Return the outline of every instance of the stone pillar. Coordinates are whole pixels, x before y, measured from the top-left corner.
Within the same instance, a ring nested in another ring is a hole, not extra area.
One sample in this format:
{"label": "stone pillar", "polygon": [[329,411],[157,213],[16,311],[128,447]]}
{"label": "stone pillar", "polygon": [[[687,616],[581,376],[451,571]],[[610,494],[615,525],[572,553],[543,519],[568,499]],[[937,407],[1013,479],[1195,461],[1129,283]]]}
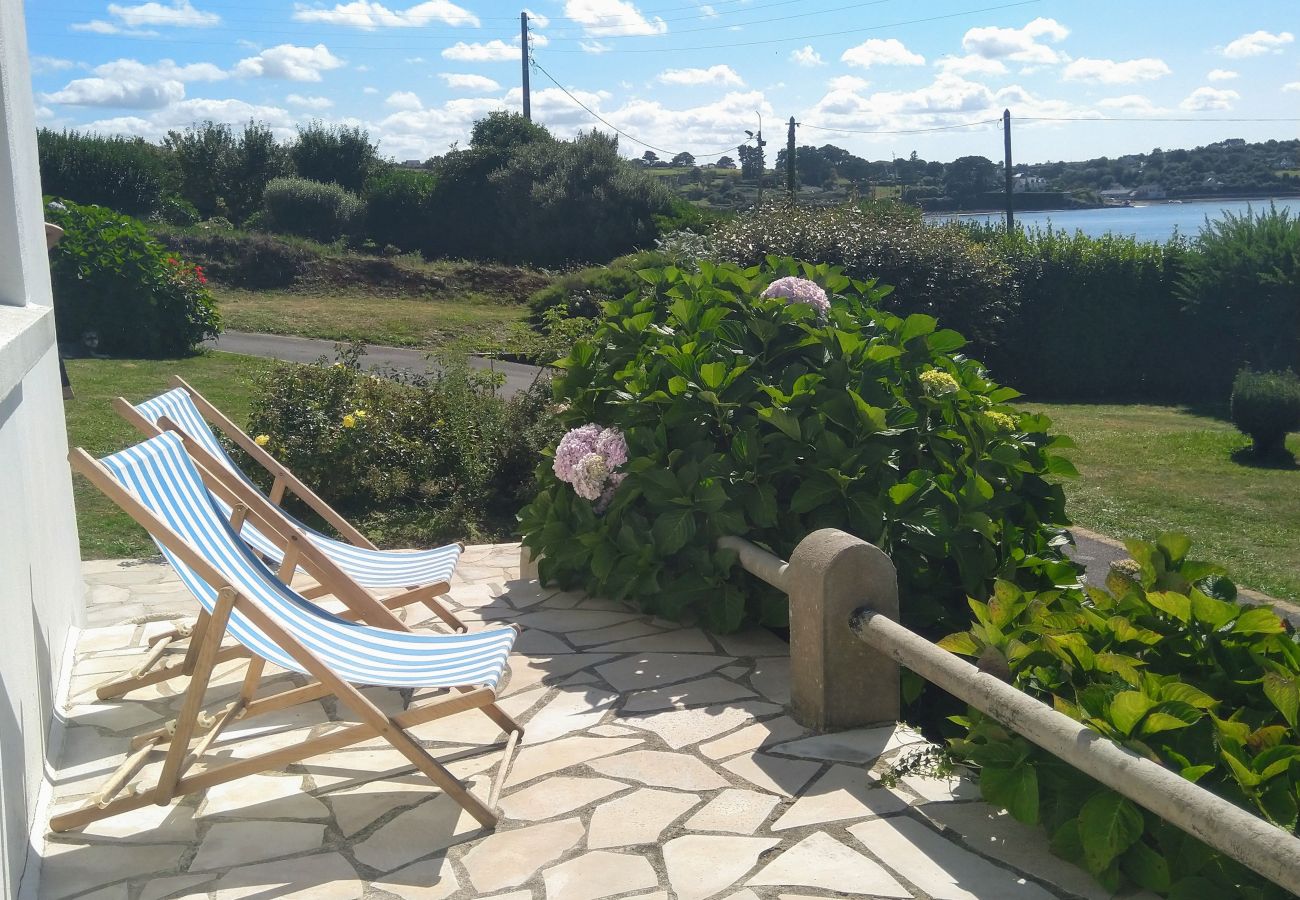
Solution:
{"label": "stone pillar", "polygon": [[900,670],[898,664],[864,644],[849,628],[850,617],[857,608],[866,606],[897,622],[899,607],[896,570],[888,556],[877,547],[837,529],[822,529],[807,536],[796,548],[790,559],[785,585],[790,599],[791,713],[800,724],[820,732],[840,730],[872,724],[897,722],[900,711]]}

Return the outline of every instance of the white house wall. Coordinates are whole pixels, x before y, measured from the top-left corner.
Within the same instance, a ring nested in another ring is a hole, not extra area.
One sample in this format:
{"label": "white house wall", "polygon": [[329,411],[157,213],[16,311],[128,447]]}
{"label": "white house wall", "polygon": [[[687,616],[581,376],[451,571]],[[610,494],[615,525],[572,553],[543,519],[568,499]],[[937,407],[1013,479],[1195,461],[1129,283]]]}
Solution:
{"label": "white house wall", "polygon": [[51,757],[49,738],[57,715],[56,694],[64,674],[65,650],[80,616],[82,587],[55,338],[37,162],[33,101],[21,0],[0,0],[0,371],[0,883],[3,896],[15,896],[26,864],[39,794]]}

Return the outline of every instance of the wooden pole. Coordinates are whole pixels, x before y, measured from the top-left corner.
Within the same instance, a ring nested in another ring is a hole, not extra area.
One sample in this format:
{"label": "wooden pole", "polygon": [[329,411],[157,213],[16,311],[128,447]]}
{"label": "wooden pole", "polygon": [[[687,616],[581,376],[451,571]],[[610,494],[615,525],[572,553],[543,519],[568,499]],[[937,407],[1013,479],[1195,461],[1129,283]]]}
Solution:
{"label": "wooden pole", "polygon": [[1013,174],[1011,124],[1011,115],[1009,109],[1005,109],[1003,116],[1004,144],[1004,164],[1006,215],[1006,225],[1008,233],[1012,232],[1015,227],[1014,217]]}
{"label": "wooden pole", "polygon": [[523,107],[523,115],[526,120],[531,121],[530,75],[529,56],[528,15],[526,11],[520,13],[521,33],[522,99]]}
{"label": "wooden pole", "polygon": [[792,203],[795,199],[797,187],[796,182],[796,162],[795,158],[796,150],[796,123],[795,118],[791,116],[788,123],[786,177],[787,175],[787,187]]}

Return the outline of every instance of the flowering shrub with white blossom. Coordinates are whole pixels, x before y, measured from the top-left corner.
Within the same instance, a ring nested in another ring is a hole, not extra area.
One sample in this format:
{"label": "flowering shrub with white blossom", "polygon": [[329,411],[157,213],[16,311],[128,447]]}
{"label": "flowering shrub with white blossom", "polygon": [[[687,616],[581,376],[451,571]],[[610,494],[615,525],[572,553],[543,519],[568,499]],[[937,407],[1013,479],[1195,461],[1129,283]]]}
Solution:
{"label": "flowering shrub with white blossom", "polygon": [[981,364],[960,354],[965,338],[922,313],[903,318],[878,309],[890,288],[847,277],[836,268],[773,258],[752,269],[701,260],[698,273],[676,266],[640,271],[646,290],[605,304],[605,319],[561,361],[553,393],[566,434],[537,471],[538,494],[519,515],[524,545],[537,556],[542,579],[601,596],[627,599],[666,618],[696,618],[715,631],[733,630],[748,620],[783,625],[787,614],[785,597],[733,571],[734,555],[716,548],[719,536],[739,534],[787,556],[801,538],[819,527],[839,527],[885,548],[898,567],[906,617],[915,628],[969,622],[966,597],[986,598],[999,577],[1035,591],[1077,580],[1076,569],[1063,556],[1064,494],[1045,476],[1071,473],[1070,465],[1051,451],[1068,443],[1049,434],[1050,420],[1010,407],[1018,392],[992,383]]}

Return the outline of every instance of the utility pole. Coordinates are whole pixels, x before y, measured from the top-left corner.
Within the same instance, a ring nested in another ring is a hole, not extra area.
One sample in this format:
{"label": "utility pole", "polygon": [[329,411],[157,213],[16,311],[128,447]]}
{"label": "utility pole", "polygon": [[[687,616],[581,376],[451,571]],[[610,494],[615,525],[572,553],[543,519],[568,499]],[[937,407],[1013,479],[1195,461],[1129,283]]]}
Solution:
{"label": "utility pole", "polygon": [[788,124],[786,175],[787,179],[787,187],[791,201],[795,201],[797,188],[796,181],[796,163],[795,159],[796,149],[796,119],[791,115]]}
{"label": "utility pole", "polygon": [[1014,214],[1014,197],[1013,192],[1014,186],[1013,175],[1011,123],[1011,115],[1009,109],[1004,109],[1003,119],[1004,141],[1004,164],[1006,215],[1006,223],[1008,234],[1015,229]]}
{"label": "utility pole", "polygon": [[757,206],[761,208],[763,192],[763,187],[765,172],[765,159],[763,151],[765,144],[762,135],[762,120],[761,111],[758,114],[758,131],[756,137],[756,144],[758,151],[758,160],[759,166],[758,175]]}
{"label": "utility pole", "polygon": [[529,46],[528,15],[526,11],[520,13],[521,33],[522,96],[523,106],[523,115],[526,120],[531,121]]}

